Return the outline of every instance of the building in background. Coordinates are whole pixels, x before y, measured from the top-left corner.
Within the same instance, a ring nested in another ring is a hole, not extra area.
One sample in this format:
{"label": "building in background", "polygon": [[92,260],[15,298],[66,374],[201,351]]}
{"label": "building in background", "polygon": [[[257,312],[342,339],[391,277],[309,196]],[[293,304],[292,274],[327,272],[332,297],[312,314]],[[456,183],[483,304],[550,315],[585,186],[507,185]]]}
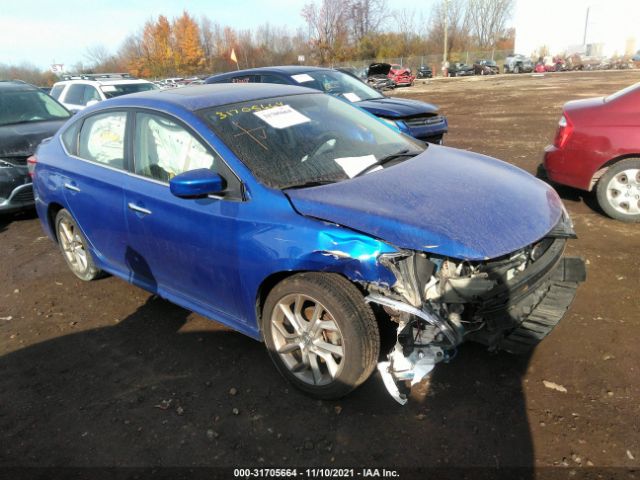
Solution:
{"label": "building in background", "polygon": [[579,53],[591,56],[604,56],[609,57],[635,54],[640,47],[640,0],[535,0],[517,0],[514,18],[515,36],[515,51],[522,54],[536,56]]}

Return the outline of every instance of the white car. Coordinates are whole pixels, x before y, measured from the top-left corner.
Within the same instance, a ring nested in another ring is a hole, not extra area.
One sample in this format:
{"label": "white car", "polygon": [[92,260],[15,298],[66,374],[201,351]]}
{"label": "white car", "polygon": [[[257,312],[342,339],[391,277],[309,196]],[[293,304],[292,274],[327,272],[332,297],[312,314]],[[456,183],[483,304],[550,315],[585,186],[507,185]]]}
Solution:
{"label": "white car", "polygon": [[107,99],[127,94],[159,89],[156,85],[149,81],[135,78],[125,74],[92,74],[66,78],[65,80],[55,83],[49,94],[71,111],[79,111],[86,107]]}

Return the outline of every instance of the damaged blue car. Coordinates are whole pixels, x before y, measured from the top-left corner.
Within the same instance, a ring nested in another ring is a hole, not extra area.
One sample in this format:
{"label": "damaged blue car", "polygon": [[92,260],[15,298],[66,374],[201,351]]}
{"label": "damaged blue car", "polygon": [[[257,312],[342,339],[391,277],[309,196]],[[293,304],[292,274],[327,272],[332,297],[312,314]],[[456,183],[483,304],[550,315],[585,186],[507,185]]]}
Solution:
{"label": "damaged blue car", "polygon": [[[107,272],[264,342],[279,372],[297,387],[318,398],[340,398],[364,382],[377,367],[391,395],[405,404],[409,386],[423,379],[439,362],[451,358],[460,344],[468,340],[516,353],[530,350],[558,324],[586,275],[582,259],[563,256],[566,241],[575,236],[570,218],[554,190],[518,168],[485,156],[421,142],[403,134],[373,116],[330,95],[302,87],[259,84],[218,84],[136,94],[105,101],[76,114],[54,137],[42,143],[30,164],[38,213],[47,234],[57,242],[71,271],[82,280],[92,280]],[[396,345],[381,353],[380,328],[392,325]]]}

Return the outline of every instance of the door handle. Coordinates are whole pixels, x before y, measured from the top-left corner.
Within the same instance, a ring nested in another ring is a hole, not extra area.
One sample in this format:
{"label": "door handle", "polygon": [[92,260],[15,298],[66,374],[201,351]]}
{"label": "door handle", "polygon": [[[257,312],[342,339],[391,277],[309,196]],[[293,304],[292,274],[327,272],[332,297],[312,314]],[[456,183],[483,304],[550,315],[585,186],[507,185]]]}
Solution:
{"label": "door handle", "polygon": [[131,203],[128,203],[128,208],[134,211],[148,215],[152,213],[152,211],[142,207],[138,206],[133,203],[129,202]]}
{"label": "door handle", "polygon": [[69,190],[76,192],[80,192],[82,190],[76,186],[69,183],[64,183],[64,187]]}

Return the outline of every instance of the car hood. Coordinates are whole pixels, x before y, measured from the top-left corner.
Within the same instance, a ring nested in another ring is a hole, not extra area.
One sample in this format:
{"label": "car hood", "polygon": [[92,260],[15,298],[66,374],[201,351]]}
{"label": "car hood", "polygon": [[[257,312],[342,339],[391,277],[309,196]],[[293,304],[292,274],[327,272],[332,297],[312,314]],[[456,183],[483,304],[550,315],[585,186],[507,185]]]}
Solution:
{"label": "car hood", "polygon": [[400,164],[343,182],[301,189],[291,189],[286,191],[294,208],[301,214],[349,227],[385,241],[399,248],[430,252],[459,259],[481,260],[499,257],[524,247],[544,237],[558,222],[562,214],[562,202],[552,188],[524,171],[499,160],[477,154],[431,144],[425,152]]}
{"label": "car hood", "polygon": [[356,105],[377,116],[382,116],[390,118],[398,118],[410,116],[417,116],[427,114],[434,114],[438,112],[438,107],[432,104],[414,100],[389,97],[384,98],[359,101]]}
{"label": "car hood", "polygon": [[32,122],[0,126],[0,157],[13,157],[28,156],[34,153],[36,148],[43,139],[53,136],[56,132],[66,121],[67,119],[38,122]]}
{"label": "car hood", "polygon": [[375,75],[388,75],[391,69],[391,65],[387,63],[373,63],[375,64],[370,64],[368,71],[368,75],[370,76]]}

